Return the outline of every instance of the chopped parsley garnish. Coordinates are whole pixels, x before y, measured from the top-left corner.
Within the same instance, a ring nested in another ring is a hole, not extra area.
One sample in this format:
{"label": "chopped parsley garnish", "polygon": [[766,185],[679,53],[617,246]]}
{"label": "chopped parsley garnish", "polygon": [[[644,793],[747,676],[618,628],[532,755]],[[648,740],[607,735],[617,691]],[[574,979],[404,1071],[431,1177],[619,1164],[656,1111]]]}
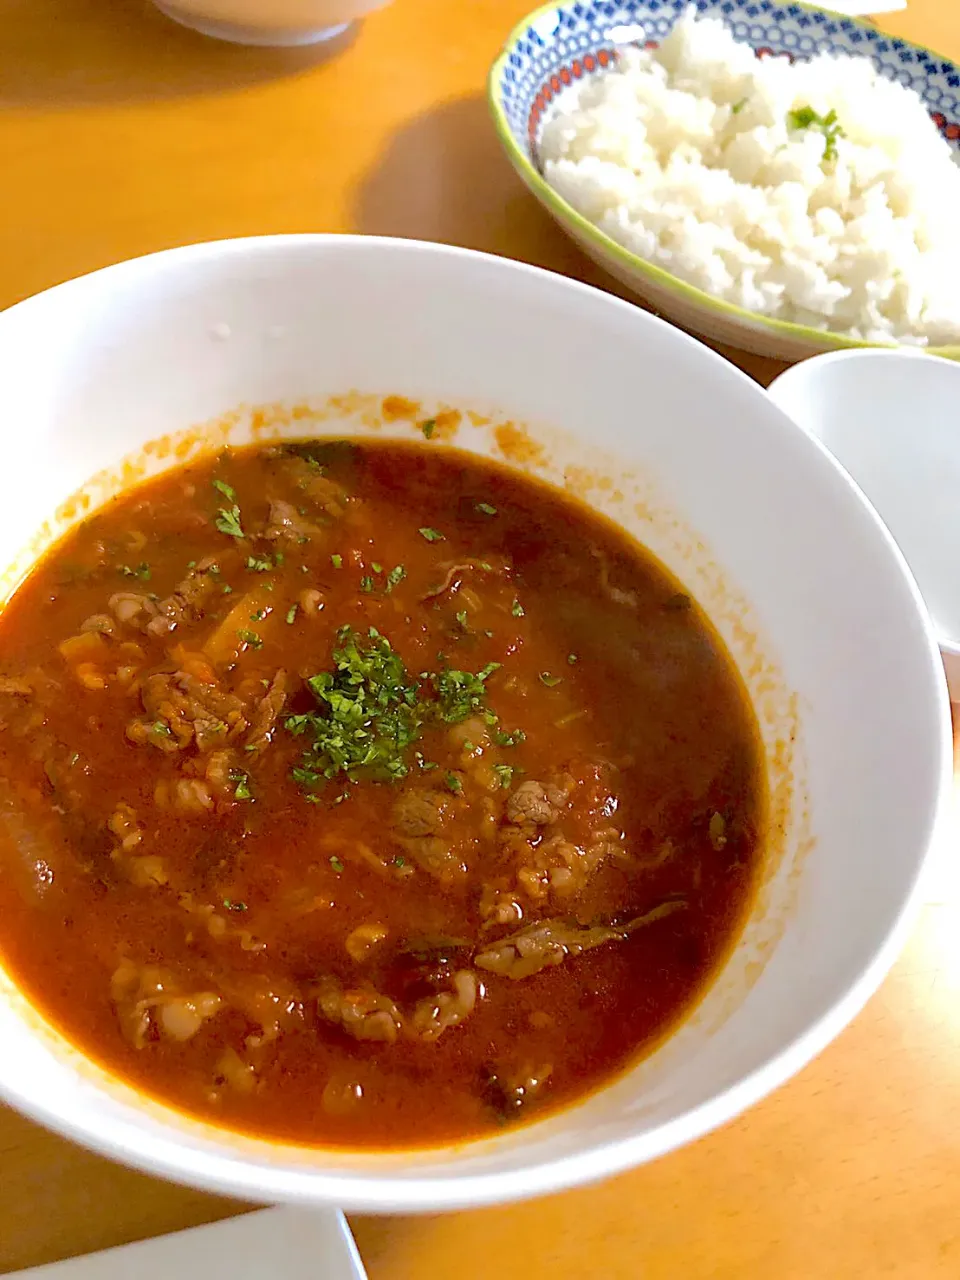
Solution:
{"label": "chopped parsley garnish", "polygon": [[386,585],[386,589],[388,593],[402,581],[406,575],[406,571],[404,565],[397,565],[387,574]]}
{"label": "chopped parsley garnish", "polygon": [[79,762],[80,758],[80,752],[73,752],[69,760],[70,766],[74,766]]}
{"label": "chopped parsley garnish", "polygon": [[374,588],[373,578],[368,575],[364,575],[360,581],[360,588],[363,593],[371,593]]}
{"label": "chopped parsley garnish", "polygon": [[239,629],[237,633],[239,639],[245,644],[252,648],[258,649],[262,647],[263,641],[261,637],[255,632],[245,629]]}
{"label": "chopped parsley garnish", "polygon": [[515,770],[515,767],[507,764],[497,764],[493,766],[494,771],[499,779],[501,787],[505,789],[510,787]]}
{"label": "chopped parsley garnish", "polygon": [[228,584],[223,584],[221,590],[223,594],[231,594],[233,591],[233,587]]}
{"label": "chopped parsley garnish", "polygon": [[523,730],[518,729],[511,732],[497,731],[494,736],[497,745],[505,747],[513,747],[521,744],[526,740],[526,736]]}
{"label": "chopped parsley garnish", "polygon": [[332,566],[336,569],[340,569],[343,564],[343,557],[339,554],[331,554],[331,560]]}
{"label": "chopped parsley garnish", "polygon": [[497,508],[486,502],[481,502],[476,504],[476,509],[479,513],[494,517],[497,513]]}
{"label": "chopped parsley garnish", "polygon": [[451,773],[447,773],[444,780],[449,790],[456,795],[462,793],[462,780],[455,774]]}
{"label": "chopped parsley garnish", "polygon": [[748,97],[743,97],[736,102],[732,104],[731,111],[734,115],[739,114],[748,102]]}
{"label": "chopped parsley garnish", "polygon": [[825,141],[823,156],[824,160],[835,160],[837,153],[837,139],[846,136],[844,131],[838,122],[836,110],[832,109],[823,117],[808,105],[789,111],[786,118],[788,127],[792,130],[815,128],[823,133]]}
{"label": "chopped parsley garnish", "polygon": [[525,617],[525,611],[518,599],[514,599],[511,610],[513,616],[518,618]]}
{"label": "chopped parsley garnish", "polygon": [[344,864],[340,858],[335,855],[331,855],[329,861],[332,868],[338,874],[342,873],[345,869]]}
{"label": "chopped parsley garnish", "polygon": [[562,678],[545,671],[540,673],[539,678],[544,685],[548,687],[554,687],[560,683]]}
{"label": "chopped parsley garnish", "polygon": [[574,653],[570,653],[567,657],[567,661],[569,665],[574,665],[579,661],[578,655]]}
{"label": "chopped parsley garnish", "polygon": [[462,610],[457,612],[456,617],[459,624],[464,631],[468,630],[469,621],[467,611]]}
{"label": "chopped parsley garnish", "polygon": [[286,623],[291,626],[294,622],[299,608],[298,603],[294,603],[287,612],[286,617]]}
{"label": "chopped parsley garnish", "polygon": [[444,540],[444,535],[431,527],[421,527],[419,530],[420,535],[430,543]]}
{"label": "chopped parsley garnish", "polygon": [[236,912],[245,912],[248,908],[246,903],[241,901],[233,901],[229,899],[224,899],[222,905],[226,910]]}
{"label": "chopped parsley garnish", "polygon": [[268,615],[270,609],[263,608],[256,611],[250,615],[250,621],[263,621]]}
{"label": "chopped parsley garnish", "polygon": [[416,687],[388,640],[372,628],[365,638],[347,626],[338,633],[338,644],[333,653],[333,671],[312,676],[306,681],[319,710],[286,718],[285,726],[293,735],[306,735],[312,740],[293,775],[297,781],[311,786],[342,773],[351,778],[363,773],[382,779],[406,777],[405,749],[418,737],[421,719]]}
{"label": "chopped parsley garnish", "polygon": [[431,418],[424,421],[421,425],[421,429],[423,434],[426,439],[432,438],[436,427],[436,419]]}
{"label": "chopped parsley garnish", "polygon": [[133,567],[126,565],[119,566],[120,572],[126,577],[137,578],[144,581],[150,580],[151,576],[151,568],[147,562],[140,562],[137,566]]}
{"label": "chopped parsley garnish", "polygon": [[406,861],[402,854],[398,854],[394,856],[393,865],[400,869],[404,868],[406,864]]}
{"label": "chopped parsley garnish", "polygon": [[234,489],[227,483],[219,479],[214,479],[212,482],[214,487],[231,503],[236,502],[236,494]]}
{"label": "chopped parsley garnish", "polygon": [[239,800],[249,800],[253,799],[253,794],[250,788],[248,775],[244,772],[240,770],[232,770],[229,776],[231,782],[235,783],[234,793],[234,797]]}
{"label": "chopped parsley garnish", "polygon": [[167,736],[172,737],[172,731],[167,723],[161,720],[157,720],[152,726],[152,731],[163,736]]}
{"label": "chopped parsley garnish", "polygon": [[383,566],[377,562],[372,562],[371,567],[372,571],[376,574],[381,574],[383,571]]}
{"label": "chopped parsley garnish", "polygon": [[218,531],[238,539],[243,539],[245,535],[240,521],[240,508],[234,504],[230,509],[221,508],[214,523]]}
{"label": "chopped parsley garnish", "polygon": [[261,558],[250,556],[246,562],[247,569],[256,572],[268,572],[272,570],[274,566],[269,557],[265,558]]}
{"label": "chopped parsley garnish", "polygon": [[[308,790],[342,774],[353,780],[363,776],[382,781],[400,779],[408,774],[407,749],[417,741],[425,724],[432,722],[459,723],[478,712],[492,725],[497,718],[486,706],[486,681],[500,666],[492,662],[478,673],[449,669],[420,673],[420,683],[409,673],[387,639],[372,627],[365,635],[348,626],[340,629],[333,655],[333,669],[308,678],[307,683],[318,709],[286,718],[285,727],[292,735],[306,737],[308,744],[291,777]],[[421,769],[437,768],[416,752],[414,758]]]}
{"label": "chopped parsley garnish", "polygon": [[438,709],[441,719],[448,723],[459,723],[467,719],[472,712],[480,710],[484,707],[486,696],[486,680],[500,667],[500,663],[490,663],[480,672],[476,674],[460,670],[446,669],[430,677],[438,699]]}

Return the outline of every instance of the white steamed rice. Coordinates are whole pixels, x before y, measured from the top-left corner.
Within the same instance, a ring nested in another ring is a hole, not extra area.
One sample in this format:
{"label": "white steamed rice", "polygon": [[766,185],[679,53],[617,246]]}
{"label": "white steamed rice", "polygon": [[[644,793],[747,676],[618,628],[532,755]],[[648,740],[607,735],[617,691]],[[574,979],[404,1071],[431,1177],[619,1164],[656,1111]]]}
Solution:
{"label": "white steamed rice", "polygon": [[[696,18],[688,11],[657,50],[622,49],[616,67],[586,80],[562,98],[544,126],[540,149],[546,179],[571,205],[624,247],[714,296],[767,316],[872,341],[943,345],[960,341],[960,166],[916,93],[881,76],[869,60],[823,54],[806,63],[758,58],[717,19]],[[799,129],[790,114],[811,109],[822,122],[834,110],[842,135],[817,123]]]}

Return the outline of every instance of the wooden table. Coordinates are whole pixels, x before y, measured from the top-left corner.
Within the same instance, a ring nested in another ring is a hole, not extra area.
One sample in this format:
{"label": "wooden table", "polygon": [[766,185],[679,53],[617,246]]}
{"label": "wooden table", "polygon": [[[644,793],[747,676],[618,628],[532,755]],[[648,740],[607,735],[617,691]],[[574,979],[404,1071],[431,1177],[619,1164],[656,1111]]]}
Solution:
{"label": "wooden table", "polygon": [[[267,232],[354,231],[435,239],[499,252],[609,286],[528,197],[499,151],[483,102],[484,75],[503,37],[533,0],[397,0],[329,53],[252,51],[218,45],[173,27],[139,0],[7,0],[0,12],[0,305],[116,260],[188,241]],[[848,1031],[798,1078],[743,1118],[682,1152],[601,1186],[517,1207],[426,1219],[356,1219],[353,1225],[372,1280],[580,1279],[627,1280],[932,1280],[960,1275],[960,893],[947,884],[882,989]],[[130,1174],[0,1110],[0,1272],[227,1215],[239,1206]],[[908,12],[882,20],[883,26],[960,58],[960,6],[940,0],[911,0]],[[763,382],[778,370],[770,361],[733,357]]]}

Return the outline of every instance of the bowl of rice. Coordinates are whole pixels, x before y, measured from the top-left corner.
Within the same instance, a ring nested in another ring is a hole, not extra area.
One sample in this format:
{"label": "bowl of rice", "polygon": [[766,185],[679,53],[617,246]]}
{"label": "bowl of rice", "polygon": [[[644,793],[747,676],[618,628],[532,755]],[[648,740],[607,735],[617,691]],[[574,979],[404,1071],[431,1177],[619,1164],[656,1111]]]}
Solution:
{"label": "bowl of rice", "polygon": [[783,361],[840,348],[899,344],[960,360],[960,67],[930,51],[887,35],[864,23],[798,3],[783,5],[766,0],[615,0],[567,0],[538,9],[515,27],[489,74],[488,97],[496,128],[509,157],[530,190],[587,254],[655,312],[708,339]]}

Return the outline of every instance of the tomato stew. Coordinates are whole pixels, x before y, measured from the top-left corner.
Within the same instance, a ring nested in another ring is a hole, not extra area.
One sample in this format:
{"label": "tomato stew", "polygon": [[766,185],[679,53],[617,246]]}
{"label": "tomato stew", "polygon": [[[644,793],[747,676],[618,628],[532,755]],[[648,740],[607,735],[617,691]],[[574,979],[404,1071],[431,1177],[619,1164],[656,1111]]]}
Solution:
{"label": "tomato stew", "polygon": [[175,470],[117,498],[67,536],[39,563],[0,616],[0,954],[30,999],[86,1053],[155,1097],[226,1127],[299,1142],[376,1148],[432,1145],[486,1134],[577,1100],[628,1067],[687,1012],[731,947],[750,903],[764,840],[765,785],[757,723],[733,664],[700,609],[644,550],[576,500],[498,465],[437,444],[314,442],[234,449]]}

